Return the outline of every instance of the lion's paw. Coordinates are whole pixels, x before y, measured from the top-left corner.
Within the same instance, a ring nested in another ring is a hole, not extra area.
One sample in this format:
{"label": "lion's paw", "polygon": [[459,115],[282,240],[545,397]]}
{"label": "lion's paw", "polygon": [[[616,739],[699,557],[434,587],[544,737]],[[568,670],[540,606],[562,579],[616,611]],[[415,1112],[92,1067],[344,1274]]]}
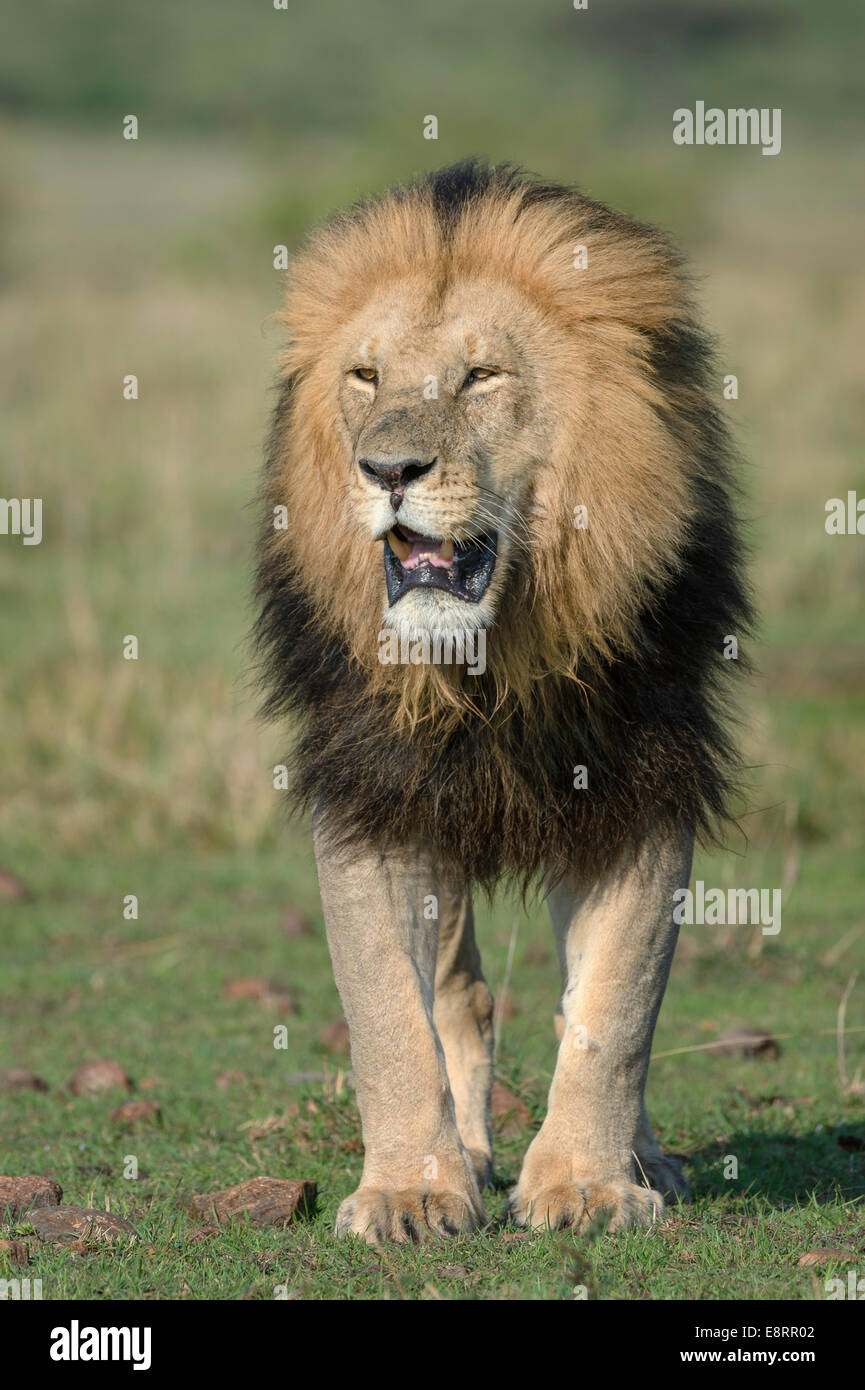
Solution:
{"label": "lion's paw", "polygon": [[637,1227],[648,1227],[663,1218],[665,1209],[663,1198],[659,1192],[621,1179],[601,1181],[579,1179],[529,1191],[518,1185],[512,1195],[509,1208],[512,1219],[535,1230],[572,1228],[581,1230],[603,1217],[610,1231],[619,1231]]}
{"label": "lion's paw", "polygon": [[487,1221],[486,1214],[478,1198],[453,1191],[426,1188],[391,1191],[361,1188],[342,1202],[337,1215],[335,1230],[338,1236],[357,1235],[374,1245],[390,1241],[402,1243],[416,1243],[435,1237],[452,1237],[469,1233]]}

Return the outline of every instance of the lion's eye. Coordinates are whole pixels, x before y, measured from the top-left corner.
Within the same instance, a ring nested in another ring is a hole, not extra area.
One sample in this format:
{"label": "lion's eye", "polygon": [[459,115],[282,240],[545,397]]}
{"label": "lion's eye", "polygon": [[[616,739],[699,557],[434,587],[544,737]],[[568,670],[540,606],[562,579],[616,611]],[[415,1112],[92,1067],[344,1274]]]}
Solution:
{"label": "lion's eye", "polygon": [[483,381],[496,376],[500,373],[494,368],[490,367],[475,367],[469,371],[462,386],[466,387],[476,382]]}
{"label": "lion's eye", "polygon": [[375,368],[367,367],[357,367],[352,370],[351,375],[365,382],[369,382],[375,384],[378,380],[378,374]]}

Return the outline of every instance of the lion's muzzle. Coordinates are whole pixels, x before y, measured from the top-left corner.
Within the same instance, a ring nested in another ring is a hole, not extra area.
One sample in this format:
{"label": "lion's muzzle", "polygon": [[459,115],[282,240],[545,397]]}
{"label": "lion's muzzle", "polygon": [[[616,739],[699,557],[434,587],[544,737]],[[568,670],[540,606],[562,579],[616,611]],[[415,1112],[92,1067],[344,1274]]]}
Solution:
{"label": "lion's muzzle", "polygon": [[455,542],[429,537],[403,527],[397,527],[388,532],[384,542],[384,564],[388,598],[391,607],[412,588],[438,588],[466,602],[477,603],[482,599],[489,585],[495,567],[497,552],[497,534],[492,532],[467,542]]}

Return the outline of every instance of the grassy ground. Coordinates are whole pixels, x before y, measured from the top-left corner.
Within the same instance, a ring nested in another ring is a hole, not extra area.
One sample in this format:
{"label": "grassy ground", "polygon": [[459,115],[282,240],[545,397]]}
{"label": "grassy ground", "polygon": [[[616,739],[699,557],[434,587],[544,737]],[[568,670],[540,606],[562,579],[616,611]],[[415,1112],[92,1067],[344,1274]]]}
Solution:
{"label": "grassy ground", "polygon": [[[504,904],[482,924],[489,981],[500,988],[514,920],[518,921],[515,966],[499,1056],[499,1074],[528,1105],[532,1120],[498,1137],[498,1178],[489,1200],[493,1229],[446,1247],[378,1253],[333,1241],[332,1226],[338,1200],[355,1186],[361,1163],[360,1130],[344,1059],[319,1045],[322,1027],[340,1016],[322,931],[288,941],[281,930],[281,904],[290,901],[319,921],[305,835],[289,836],[281,854],[142,855],[97,871],[78,856],[21,858],[18,868],[41,885],[38,900],[6,910],[12,966],[6,973],[4,1012],[14,1056],[44,1076],[52,1089],[7,1099],[0,1171],[46,1173],[62,1183],[66,1200],[113,1210],[131,1219],[141,1238],[131,1248],[67,1250],[30,1241],[31,1276],[43,1279],[43,1297],[272,1297],[278,1285],[295,1297],[570,1297],[576,1283],[598,1297],[812,1299],[830,1274],[861,1263],[865,1250],[862,1100],[842,1094],[836,1058],[835,1002],[850,970],[850,951],[832,950],[836,935],[816,916],[832,856],[817,855],[779,942],[754,955],[755,940],[697,942],[686,934],[656,1039],[658,1053],[714,1037],[722,1027],[743,1019],[782,1037],[780,1058],[740,1060],[700,1051],[656,1060],[649,1089],[652,1111],[667,1146],[682,1154],[697,1197],[652,1233],[587,1239],[555,1234],[533,1238],[501,1226],[506,1189],[516,1178],[522,1152],[541,1118],[553,1063],[554,964],[543,919],[522,917]],[[313,1179],[321,1194],[314,1222],[276,1233],[240,1227],[198,1240],[185,1200],[260,1174]],[[128,1133],[107,1118],[121,1094],[78,1099],[63,1088],[75,1065],[98,1054],[122,1061],[142,1098],[159,1100],[163,1119]],[[225,998],[226,982],[250,976],[269,981],[274,1000]],[[796,1261],[815,1246],[850,1250],[813,1272]],[[138,923],[122,921],[117,891],[142,890]],[[837,927],[855,922],[858,903],[853,891],[837,900]],[[287,1028],[288,1048],[274,1049],[273,1027]],[[723,1176],[730,1154],[738,1159],[738,1181]],[[138,1160],[137,1181],[123,1179],[130,1154]]]}
{"label": "grassy ground", "polygon": [[[736,928],[686,928],[655,1043],[648,1102],[666,1148],[684,1154],[697,1199],[648,1235],[528,1236],[500,1227],[506,1191],[541,1115],[554,1060],[555,967],[546,921],[504,902],[479,917],[489,983],[499,991],[516,920],[515,965],[499,1054],[499,1075],[528,1104],[531,1121],[499,1138],[492,1230],[447,1246],[376,1253],[331,1239],[334,1210],[360,1173],[361,1145],[346,1060],[319,1045],[321,1027],[338,1018],[305,828],[284,826],[269,775],[285,736],[256,729],[245,681],[252,495],[268,401],[278,284],[269,259],[274,242],[292,239],[314,202],[316,215],[353,193],[352,148],[340,146],[311,181],[274,178],[273,165],[226,139],[150,141],[130,153],[115,138],[29,125],[5,129],[0,150],[0,410],[5,421],[3,495],[43,497],[46,538],[38,548],[0,537],[2,649],[0,863],[31,888],[30,898],[1,904],[0,1065],[28,1067],[47,1078],[49,1091],[0,1097],[0,1173],[45,1173],[62,1182],[65,1200],[126,1214],[141,1236],[129,1250],[44,1246],[18,1224],[45,1297],[272,1297],[280,1284],[299,1298],[570,1298],[577,1284],[597,1298],[822,1298],[827,1276],[865,1265],[865,1102],[847,1083],[865,1063],[865,1032],[850,1032],[842,1077],[834,1032],[840,996],[857,968],[846,1023],[865,1026],[862,854],[865,847],[862,538],[825,536],[823,503],[865,483],[852,451],[864,410],[856,373],[856,328],[864,297],[859,207],[846,190],[844,148],[801,149],[770,179],[762,159],[725,160],[722,177],[695,185],[635,147],[615,162],[616,188],[604,188],[604,151],[588,151],[592,191],[615,198],[641,164],[629,210],[671,221],[704,278],[703,304],[722,341],[722,369],[739,375],[740,401],[728,404],[745,450],[763,638],[745,717],[747,755],[755,770],[745,830],[726,856],[699,860],[695,873],[710,884],[785,888],[782,932],[770,939]],[[320,1202],[313,1221],[277,1234],[237,1228],[197,1240],[184,1199],[261,1173],[317,1180]],[[162,1108],[162,1122],[126,1134],[107,1118],[118,1097],[75,1099],[64,1086],[77,1064],[113,1056]],[[741,1022],[779,1036],[781,1056],[749,1059],[689,1050]],[[225,998],[227,981],[257,975],[280,986],[273,1001]],[[288,906],[310,915],[316,933],[288,941],[280,927]],[[815,1246],[846,1251],[811,1269],[796,1262]],[[550,173],[566,172],[526,145],[512,152]],[[122,401],[121,378],[139,374],[140,400]],[[126,634],[140,637],[139,661],[121,659]],[[423,152],[428,164],[464,153],[467,146]],[[123,920],[122,898],[139,896],[139,920]],[[288,1049],[273,1049],[273,1025],[286,1024]],[[128,1154],[138,1157],[138,1180],[122,1177]],[[738,1158],[738,1180],[724,1177],[726,1155]]]}

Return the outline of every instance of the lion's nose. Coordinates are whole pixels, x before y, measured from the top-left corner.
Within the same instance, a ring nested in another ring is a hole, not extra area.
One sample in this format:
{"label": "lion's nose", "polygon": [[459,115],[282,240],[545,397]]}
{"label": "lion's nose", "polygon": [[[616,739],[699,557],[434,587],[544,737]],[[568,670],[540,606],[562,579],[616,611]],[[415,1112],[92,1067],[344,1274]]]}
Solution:
{"label": "lion's nose", "polygon": [[438,461],[436,457],[426,462],[415,457],[404,457],[380,454],[382,455],[368,455],[358,460],[359,468],[364,475],[390,491],[399,486],[404,486],[428,473]]}

